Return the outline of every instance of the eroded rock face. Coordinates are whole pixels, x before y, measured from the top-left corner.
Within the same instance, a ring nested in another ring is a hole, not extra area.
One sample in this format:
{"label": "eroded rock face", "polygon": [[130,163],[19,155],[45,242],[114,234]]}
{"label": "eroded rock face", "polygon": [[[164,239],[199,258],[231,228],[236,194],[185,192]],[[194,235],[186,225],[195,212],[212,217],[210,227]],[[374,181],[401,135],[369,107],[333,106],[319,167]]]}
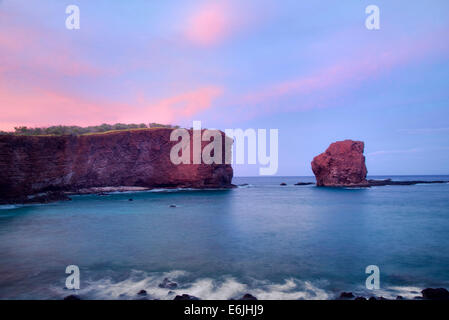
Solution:
{"label": "eroded rock face", "polygon": [[365,158],[363,154],[364,150],[364,143],[360,141],[345,140],[332,143],[325,152],[315,157],[311,163],[313,172],[314,172],[318,186],[346,186],[367,184],[366,176],[367,174],[367,170],[365,164]]}
{"label": "eroded rock face", "polygon": [[[118,132],[80,136],[22,136],[0,135],[0,203],[24,202],[29,196],[47,192],[73,192],[85,188],[112,186],[130,186],[156,188],[169,187],[214,188],[231,186],[233,171],[231,165],[221,164],[173,164],[170,160],[170,150],[177,142],[170,141],[171,129],[155,129]],[[223,159],[225,159],[225,135],[223,135]],[[203,142],[203,147],[209,142]]]}

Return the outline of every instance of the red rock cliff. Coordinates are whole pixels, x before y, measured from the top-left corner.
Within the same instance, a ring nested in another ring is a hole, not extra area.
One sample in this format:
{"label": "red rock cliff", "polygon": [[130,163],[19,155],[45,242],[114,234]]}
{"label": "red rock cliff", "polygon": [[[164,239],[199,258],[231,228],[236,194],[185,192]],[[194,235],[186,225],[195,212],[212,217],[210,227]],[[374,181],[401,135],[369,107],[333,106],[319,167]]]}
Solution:
{"label": "red rock cliff", "polygon": [[[19,201],[28,195],[49,191],[66,191],[75,192],[81,188],[112,186],[170,187],[214,188],[230,186],[233,175],[232,166],[223,164],[186,164],[174,165],[170,160],[170,149],[176,142],[170,142],[171,129],[150,129],[79,136],[22,136],[0,135],[0,202],[8,202]],[[222,134],[224,152],[224,134]]]}
{"label": "red rock cliff", "polygon": [[311,163],[313,171],[316,177],[317,186],[340,186],[361,185],[367,183],[366,177],[367,171],[365,164],[365,158],[363,154],[364,150],[364,143],[360,141],[345,140],[332,143],[325,152],[315,157]]}

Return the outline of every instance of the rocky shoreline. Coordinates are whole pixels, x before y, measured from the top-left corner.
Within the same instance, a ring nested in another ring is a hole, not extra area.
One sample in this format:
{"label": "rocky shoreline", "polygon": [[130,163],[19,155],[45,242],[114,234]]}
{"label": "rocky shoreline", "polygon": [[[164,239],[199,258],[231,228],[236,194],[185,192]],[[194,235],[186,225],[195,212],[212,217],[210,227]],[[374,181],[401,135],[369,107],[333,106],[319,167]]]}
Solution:
{"label": "rocky shoreline", "polygon": [[[363,296],[355,295],[351,292],[341,292],[339,296],[334,299],[335,300],[364,301],[373,301],[396,300],[442,300],[449,301],[449,291],[444,288],[427,288],[422,290],[420,296],[416,296],[412,299],[407,299],[399,295],[394,299],[389,299],[382,296],[371,296],[367,297]],[[189,294],[184,293],[178,294],[172,299],[178,301],[194,301],[203,300],[200,298]],[[179,284],[167,278],[166,278],[159,284],[159,288],[163,288],[172,290],[177,289]],[[159,300],[157,299],[152,299],[145,289],[142,289],[136,293],[135,300]],[[253,301],[258,299],[257,297],[249,293],[245,293],[243,296],[229,299],[230,300]],[[63,300],[83,300],[83,296],[72,294],[63,298]],[[173,290],[169,292],[174,294]]]}
{"label": "rocky shoreline", "polygon": [[43,204],[61,201],[70,201],[72,200],[70,196],[85,195],[93,195],[106,196],[115,193],[129,193],[142,192],[154,190],[177,190],[181,191],[202,190],[228,190],[238,187],[232,184],[216,188],[214,187],[195,188],[185,187],[172,187],[160,188],[138,187],[130,186],[108,187],[102,187],[84,188],[74,191],[53,191],[40,193],[16,198],[5,201],[0,200],[0,205],[21,204]]}
{"label": "rocky shoreline", "polygon": [[338,184],[330,186],[325,187],[333,187],[342,188],[340,187],[349,188],[367,188],[379,186],[405,186],[421,184],[440,184],[449,183],[449,181],[441,180],[431,181],[411,180],[399,181],[395,181],[391,179],[387,179],[383,180],[366,180],[365,182],[357,184]]}

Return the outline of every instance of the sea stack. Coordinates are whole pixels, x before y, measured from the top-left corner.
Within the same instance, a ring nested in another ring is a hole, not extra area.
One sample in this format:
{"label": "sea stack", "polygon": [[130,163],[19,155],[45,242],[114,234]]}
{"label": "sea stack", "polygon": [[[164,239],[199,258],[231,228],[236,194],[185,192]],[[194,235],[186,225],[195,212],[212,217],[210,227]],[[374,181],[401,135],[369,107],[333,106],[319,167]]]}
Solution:
{"label": "sea stack", "polygon": [[364,150],[364,142],[361,141],[345,140],[332,143],[325,152],[315,157],[311,163],[313,172],[315,174],[317,186],[339,187],[369,184],[366,179],[367,173],[365,162],[365,158],[363,154]]}

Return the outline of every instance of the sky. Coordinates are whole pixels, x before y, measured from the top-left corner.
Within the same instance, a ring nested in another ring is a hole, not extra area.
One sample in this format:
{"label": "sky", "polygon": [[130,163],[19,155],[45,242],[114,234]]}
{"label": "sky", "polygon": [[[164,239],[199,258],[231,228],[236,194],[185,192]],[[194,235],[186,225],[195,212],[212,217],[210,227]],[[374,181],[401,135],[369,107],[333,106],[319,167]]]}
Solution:
{"label": "sky", "polygon": [[[0,0],[0,130],[13,130],[14,126],[97,125],[104,123],[145,123],[156,122],[191,127],[194,120],[201,120],[203,127],[223,129],[232,128],[279,129],[279,167],[277,175],[312,175],[309,161],[335,141],[349,139],[364,141],[368,175],[449,174],[449,2],[445,0],[387,0],[320,1],[276,0],[217,1],[211,0],[144,1],[72,0]],[[380,8],[380,30],[367,30],[365,7],[374,4]],[[66,29],[66,7],[73,4],[80,8],[80,30]],[[234,165],[235,176],[258,175],[259,165]]]}

